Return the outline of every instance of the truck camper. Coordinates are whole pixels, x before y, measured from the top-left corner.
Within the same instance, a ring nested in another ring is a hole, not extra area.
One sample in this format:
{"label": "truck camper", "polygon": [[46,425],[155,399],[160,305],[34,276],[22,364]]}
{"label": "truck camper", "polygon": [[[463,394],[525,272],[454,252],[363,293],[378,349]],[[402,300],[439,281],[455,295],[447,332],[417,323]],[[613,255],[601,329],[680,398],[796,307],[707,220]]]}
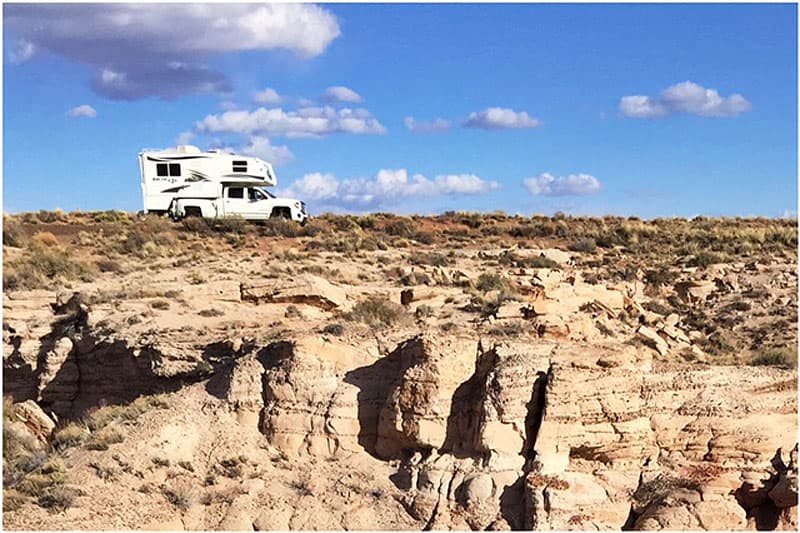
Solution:
{"label": "truck camper", "polygon": [[183,145],[174,150],[143,150],[139,155],[144,213],[168,214],[176,220],[188,216],[199,216],[210,218],[237,216],[250,220],[262,220],[274,217],[282,217],[304,224],[308,218],[304,202],[294,199],[277,197],[263,188],[275,186],[277,181],[272,165],[258,158],[243,156],[217,150],[202,152],[195,146]]}

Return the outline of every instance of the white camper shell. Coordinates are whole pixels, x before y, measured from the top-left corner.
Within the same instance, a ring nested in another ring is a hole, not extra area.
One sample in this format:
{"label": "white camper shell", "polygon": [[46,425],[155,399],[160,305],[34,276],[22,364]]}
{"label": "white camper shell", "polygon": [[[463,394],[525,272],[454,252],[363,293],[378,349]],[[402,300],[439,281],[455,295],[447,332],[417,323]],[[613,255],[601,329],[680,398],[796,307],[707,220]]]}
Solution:
{"label": "white camper shell", "polygon": [[272,166],[259,158],[243,156],[215,150],[204,152],[193,146],[183,145],[174,150],[156,151],[143,151],[139,153],[144,212],[167,213],[178,219],[187,216],[201,216],[211,218],[227,216],[239,216],[251,220],[261,220],[272,217],[285,217],[304,224],[308,217],[304,203],[294,199],[278,198],[261,188],[276,185],[277,181]]}

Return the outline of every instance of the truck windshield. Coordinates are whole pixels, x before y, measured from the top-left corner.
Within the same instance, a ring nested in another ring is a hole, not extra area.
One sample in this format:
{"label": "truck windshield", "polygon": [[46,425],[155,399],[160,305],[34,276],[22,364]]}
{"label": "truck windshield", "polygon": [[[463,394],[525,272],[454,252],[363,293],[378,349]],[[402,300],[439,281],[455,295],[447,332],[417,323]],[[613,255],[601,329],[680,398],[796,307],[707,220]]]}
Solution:
{"label": "truck windshield", "polygon": [[276,198],[276,196],[270,192],[264,189],[258,189],[258,190],[266,195],[266,198]]}

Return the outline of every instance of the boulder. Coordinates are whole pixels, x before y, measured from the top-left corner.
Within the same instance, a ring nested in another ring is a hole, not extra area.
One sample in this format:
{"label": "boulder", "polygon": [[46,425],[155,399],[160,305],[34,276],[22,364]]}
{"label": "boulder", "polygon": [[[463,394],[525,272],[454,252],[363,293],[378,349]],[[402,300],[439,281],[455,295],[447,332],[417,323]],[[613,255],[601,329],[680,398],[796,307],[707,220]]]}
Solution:
{"label": "boulder", "polygon": [[473,475],[466,477],[463,483],[463,502],[468,506],[488,500],[492,495],[494,487],[492,477],[487,474],[482,473]]}
{"label": "boulder", "polygon": [[257,303],[265,302],[276,303],[290,303],[311,305],[327,311],[343,307],[347,301],[346,291],[341,287],[333,284],[321,277],[306,274],[295,278],[288,279],[282,278],[264,283],[254,284],[240,283],[241,300]]}
{"label": "boulder", "polygon": [[660,355],[665,356],[669,352],[669,347],[665,340],[654,330],[646,326],[640,326],[637,331],[637,336],[643,340],[647,345],[655,349]]}
{"label": "boulder", "polygon": [[377,453],[383,457],[397,456],[401,450],[437,449],[443,447],[448,431],[448,419],[451,415],[454,392],[475,372],[475,363],[478,350],[476,341],[462,338],[442,338],[428,333],[402,343],[390,357],[397,358],[399,365],[399,376],[383,408],[380,412],[376,448]]}
{"label": "boulder", "polygon": [[769,492],[769,497],[778,508],[786,508],[798,505],[798,477],[796,471],[787,471],[786,473],[782,473],[774,487]]}
{"label": "boulder", "polygon": [[674,288],[680,299],[686,303],[697,303],[704,302],[715,289],[716,285],[713,281],[703,280],[696,281],[692,280],[679,282],[675,284]]}

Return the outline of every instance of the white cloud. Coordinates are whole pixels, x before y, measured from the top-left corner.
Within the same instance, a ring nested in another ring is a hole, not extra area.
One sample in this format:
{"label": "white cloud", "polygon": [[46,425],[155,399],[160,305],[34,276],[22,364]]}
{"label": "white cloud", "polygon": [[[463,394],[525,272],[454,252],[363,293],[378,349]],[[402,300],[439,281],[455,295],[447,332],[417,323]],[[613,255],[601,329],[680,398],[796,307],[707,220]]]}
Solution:
{"label": "white cloud", "polygon": [[301,179],[295,181],[287,191],[287,195],[292,196],[296,196],[306,201],[324,201],[336,198],[339,186],[339,181],[333,174],[312,173],[304,175]]}
{"label": "white cloud", "polygon": [[707,89],[691,81],[686,81],[671,86],[666,89],[657,97],[652,97],[641,95],[623,96],[618,107],[623,115],[634,118],[659,118],[675,113],[685,113],[708,117],[733,117],[752,109],[752,105],[741,94],[733,94],[728,97],[723,97],[714,89]]}
{"label": "white cloud", "polygon": [[193,132],[189,131],[185,131],[180,133],[176,139],[176,144],[177,146],[189,144],[195,136]]}
{"label": "white cloud", "polygon": [[442,175],[436,176],[434,182],[438,191],[442,194],[478,194],[487,192],[498,189],[501,186],[496,181],[486,181],[479,177],[473,174],[460,174],[456,175]]}
{"label": "white cloud", "polygon": [[464,195],[484,193],[499,188],[499,183],[492,181],[487,181],[473,174],[455,175],[441,175],[430,179],[421,174],[409,175],[406,169],[380,169],[373,178],[355,178],[340,180],[332,174],[323,174],[319,173],[307,174],[293,183],[285,194],[330,207],[335,206],[360,209],[378,206],[392,201],[441,195]]}
{"label": "white cloud", "polygon": [[[320,55],[341,32],[336,17],[328,10],[312,4],[265,3],[257,4],[173,4],[17,4],[4,6],[4,28],[18,40],[12,58],[18,61],[31,58],[36,50],[43,50],[94,67],[95,74],[92,85],[96,92],[113,99],[131,100],[153,96],[172,98],[185,94],[201,92],[224,92],[231,87],[225,75],[206,66],[213,55],[246,51],[287,50],[304,59]],[[110,80],[102,76],[103,69],[119,75]]]}
{"label": "white cloud", "polygon": [[665,116],[669,112],[664,106],[648,97],[639,95],[621,97],[619,109],[625,116],[637,118],[655,118]]}
{"label": "white cloud", "polygon": [[280,108],[267,109],[262,107],[252,111],[230,111],[217,115],[209,115],[195,124],[195,129],[200,132],[217,133],[228,132],[245,134],[260,133],[270,136],[303,137],[319,137],[334,133],[365,134],[386,134],[386,128],[365,109],[353,109],[345,108],[337,110],[328,106],[324,107],[307,107],[292,111],[285,111]]}
{"label": "white cloud", "polygon": [[798,217],[798,213],[796,209],[785,209],[782,214],[781,218],[788,219],[797,219]]}
{"label": "white cloud", "polygon": [[592,194],[598,192],[601,187],[600,183],[594,176],[581,173],[558,177],[554,176],[549,173],[543,173],[538,176],[524,179],[523,183],[528,192],[535,196],[572,196]]}
{"label": "white cloud", "polygon": [[80,117],[93,118],[97,117],[97,112],[92,106],[84,104],[71,109],[67,112],[67,116],[74,118]]}
{"label": "white cloud", "polygon": [[323,95],[323,99],[328,102],[353,103],[360,103],[364,100],[358,93],[348,87],[340,86],[332,86],[327,89]]}
{"label": "white cloud", "polygon": [[474,112],[469,115],[463,124],[464,127],[495,130],[504,129],[533,128],[539,127],[543,124],[537,119],[529,116],[527,112],[517,112],[511,109],[505,108],[494,107],[478,112]]}
{"label": "white cloud", "polygon": [[9,58],[10,62],[15,64],[22,63],[32,58],[36,52],[36,47],[32,42],[22,39],[20,39],[14,44],[12,49],[9,52]]}
{"label": "white cloud", "polygon": [[274,89],[270,88],[265,88],[264,90],[256,92],[253,98],[254,102],[261,104],[272,105],[280,103],[282,99],[278,93]]}
{"label": "white cloud", "polygon": [[274,146],[267,137],[253,136],[248,144],[242,147],[238,152],[243,154],[258,157],[270,163],[274,166],[281,166],[289,162],[294,159],[294,155],[287,146]]}
{"label": "white cloud", "polygon": [[428,122],[417,122],[414,117],[405,117],[404,124],[407,129],[415,133],[437,133],[446,131],[450,129],[451,123],[447,120],[440,118],[436,118],[435,120]]}
{"label": "white cloud", "polygon": [[229,111],[237,109],[238,105],[234,102],[226,100],[224,100],[219,103],[219,107],[225,111]]}

